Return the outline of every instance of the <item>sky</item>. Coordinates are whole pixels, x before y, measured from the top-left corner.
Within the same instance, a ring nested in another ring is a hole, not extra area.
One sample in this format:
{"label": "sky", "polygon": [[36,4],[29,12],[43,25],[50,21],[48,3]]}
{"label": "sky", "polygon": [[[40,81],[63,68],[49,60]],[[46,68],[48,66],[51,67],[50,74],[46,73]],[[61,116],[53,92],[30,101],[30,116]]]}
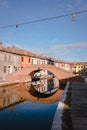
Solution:
{"label": "sky", "polygon": [[30,51],[34,53],[49,57],[50,58],[55,58],[61,60],[72,62],[76,61],[87,62],[87,12],[78,14],[75,15],[75,19],[73,21],[72,16],[73,15],[69,15],[66,17],[62,17],[55,19],[39,22],[28,24],[19,25],[17,29],[16,26],[12,27],[2,28],[1,27],[5,26],[16,25],[22,23],[24,23],[36,20],[41,19],[52,17],[60,16],[83,10],[87,10],[87,0],[0,0],[0,42],[3,42],[3,46],[7,47],[13,45],[19,48]]}

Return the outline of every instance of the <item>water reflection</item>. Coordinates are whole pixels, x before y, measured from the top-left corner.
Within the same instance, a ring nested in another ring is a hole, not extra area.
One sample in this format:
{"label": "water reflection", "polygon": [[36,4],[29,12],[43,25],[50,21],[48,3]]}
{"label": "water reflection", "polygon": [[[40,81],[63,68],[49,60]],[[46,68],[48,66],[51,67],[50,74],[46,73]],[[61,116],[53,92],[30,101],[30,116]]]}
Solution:
{"label": "water reflection", "polygon": [[63,90],[59,89],[59,83],[57,79],[55,78],[51,79],[48,79],[40,80],[29,83],[24,84],[24,85],[29,93],[28,97],[27,97],[27,93],[26,95],[27,99],[29,99],[29,101],[37,103],[46,103],[44,104],[49,103],[47,104],[55,102],[59,100],[63,92]]}
{"label": "water reflection", "polygon": [[0,111],[0,130],[21,130],[19,129],[26,130],[51,130],[51,127],[53,119],[57,105],[57,103],[51,104],[40,104],[32,103],[28,101],[25,102],[27,103],[20,103],[16,105],[12,108],[12,112],[9,108],[4,109],[6,110]]}
{"label": "water reflection", "polygon": [[[57,80],[55,78],[54,80],[48,79],[50,80],[45,79],[37,82],[32,82],[34,83],[29,82],[25,84],[21,84],[16,86],[9,87],[5,89],[0,89],[0,110],[1,108],[0,113],[0,129],[3,130],[7,130],[5,129],[12,130],[20,130],[18,129],[27,130],[51,130],[51,127],[53,119],[57,106],[59,100],[63,92],[63,90],[59,89],[59,85]],[[19,103],[21,100],[21,96],[24,99],[26,100],[20,103]],[[9,106],[8,108],[3,109],[2,108],[6,107]],[[38,87],[36,86],[39,85]],[[13,103],[17,103],[17,104],[16,104]],[[56,89],[58,90],[55,90]]]}
{"label": "water reflection", "polygon": [[63,91],[59,89],[58,83],[58,79],[57,81],[54,77],[54,79],[47,79],[35,82],[28,82],[28,83],[15,86],[10,87],[5,89],[1,88],[3,89],[0,89],[0,109],[4,108],[15,103],[17,103],[21,101],[23,100],[21,99],[32,101],[30,102],[40,103],[47,104],[55,102],[59,100]]}
{"label": "water reflection", "polygon": [[4,108],[8,106],[21,101],[21,97],[13,93],[12,93],[6,89],[5,88],[1,88],[0,91],[0,109]]}
{"label": "water reflection", "polygon": [[[35,81],[34,81],[30,84],[26,84],[26,88],[28,88],[29,90],[30,86],[34,88],[34,89],[40,93],[45,93],[46,95],[48,91],[48,94],[50,92],[51,93],[58,89],[59,88],[59,80],[58,82],[57,78],[52,78],[54,79],[46,79]],[[57,89],[55,89],[56,87]],[[53,90],[53,91],[52,92],[52,90]]]}

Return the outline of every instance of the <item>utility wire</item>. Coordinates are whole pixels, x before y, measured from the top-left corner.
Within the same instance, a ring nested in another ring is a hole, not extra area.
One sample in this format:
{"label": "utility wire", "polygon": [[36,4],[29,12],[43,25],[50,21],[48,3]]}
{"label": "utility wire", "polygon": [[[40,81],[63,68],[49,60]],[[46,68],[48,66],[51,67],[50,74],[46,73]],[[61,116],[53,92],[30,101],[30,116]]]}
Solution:
{"label": "utility wire", "polygon": [[87,11],[87,10],[83,10],[79,11],[67,14],[56,16],[46,18],[34,20],[22,23],[10,25],[6,26],[8,25],[4,26],[1,26],[0,29],[8,28],[12,27],[16,27],[17,28],[21,25],[30,24],[40,22],[51,20],[65,17],[69,16],[78,15],[76,14],[86,13]]}

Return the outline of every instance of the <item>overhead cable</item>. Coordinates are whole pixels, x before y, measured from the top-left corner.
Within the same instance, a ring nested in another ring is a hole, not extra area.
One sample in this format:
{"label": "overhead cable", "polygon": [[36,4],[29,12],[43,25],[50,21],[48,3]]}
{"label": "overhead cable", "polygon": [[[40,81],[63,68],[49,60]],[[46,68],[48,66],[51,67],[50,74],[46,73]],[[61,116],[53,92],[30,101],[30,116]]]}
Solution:
{"label": "overhead cable", "polygon": [[67,14],[56,16],[49,17],[41,19],[38,19],[30,21],[17,24],[10,25],[2,26],[0,28],[1,29],[7,28],[14,27],[18,28],[20,25],[30,24],[35,23],[46,21],[56,19],[65,17],[79,14],[84,13],[86,13],[87,11],[87,10],[82,10],[80,11],[74,12]]}

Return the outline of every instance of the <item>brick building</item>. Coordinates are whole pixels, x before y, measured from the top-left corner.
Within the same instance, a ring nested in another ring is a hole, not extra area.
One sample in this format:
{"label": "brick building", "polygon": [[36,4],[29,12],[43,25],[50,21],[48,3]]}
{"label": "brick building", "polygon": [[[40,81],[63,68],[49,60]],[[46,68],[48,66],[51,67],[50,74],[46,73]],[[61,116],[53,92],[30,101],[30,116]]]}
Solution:
{"label": "brick building", "polygon": [[[16,71],[20,70],[25,67],[29,66],[31,64],[47,64],[47,60],[46,57],[38,55],[37,55],[28,51],[21,49],[18,48],[14,46],[10,47],[3,47],[3,43],[1,41],[0,43],[0,81],[4,80],[7,75]],[[44,71],[40,72],[43,74],[48,72],[46,71],[42,72]]]}

